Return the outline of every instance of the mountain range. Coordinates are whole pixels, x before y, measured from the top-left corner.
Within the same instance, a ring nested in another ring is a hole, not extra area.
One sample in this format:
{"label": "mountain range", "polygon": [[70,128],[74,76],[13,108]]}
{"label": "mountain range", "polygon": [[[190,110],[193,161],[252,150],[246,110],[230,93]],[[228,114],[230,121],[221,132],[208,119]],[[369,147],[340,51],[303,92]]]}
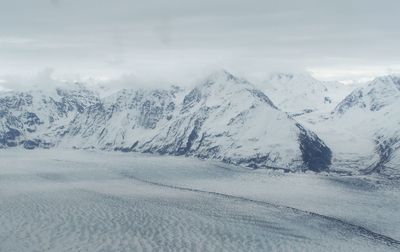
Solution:
{"label": "mountain range", "polygon": [[273,74],[264,81],[255,85],[226,71],[217,71],[205,77],[191,88],[172,87],[155,89],[123,89],[104,97],[99,95],[97,91],[79,83],[49,90],[33,90],[0,92],[0,148],[22,147],[27,149],[40,148],[73,148],[193,156],[203,159],[212,159],[253,168],[268,168],[289,171],[320,171],[343,172],[354,174],[380,174],[391,177],[400,175],[400,112],[399,107],[400,79],[394,76],[379,77],[367,84],[357,88],[336,82],[319,81],[307,74]]}

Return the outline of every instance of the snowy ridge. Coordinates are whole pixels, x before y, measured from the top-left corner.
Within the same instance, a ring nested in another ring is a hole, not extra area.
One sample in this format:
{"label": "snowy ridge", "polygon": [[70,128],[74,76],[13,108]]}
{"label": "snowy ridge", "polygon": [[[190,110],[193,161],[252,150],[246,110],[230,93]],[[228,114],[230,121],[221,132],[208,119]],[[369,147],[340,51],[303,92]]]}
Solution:
{"label": "snowy ridge", "polygon": [[270,75],[268,79],[261,85],[265,93],[269,95],[269,96],[279,108],[295,116],[316,111],[322,111],[324,112],[332,110],[342,99],[352,91],[353,87],[352,85],[345,85],[341,83],[333,81],[319,81],[307,73],[275,73]]}
{"label": "snowy ridge", "polygon": [[400,96],[400,78],[398,77],[389,75],[389,76],[378,77],[369,83],[364,87],[359,88],[355,90],[342,101],[335,109],[335,113],[343,114],[350,110],[357,110],[355,109],[374,111],[378,111],[385,107],[390,105],[397,101]]}

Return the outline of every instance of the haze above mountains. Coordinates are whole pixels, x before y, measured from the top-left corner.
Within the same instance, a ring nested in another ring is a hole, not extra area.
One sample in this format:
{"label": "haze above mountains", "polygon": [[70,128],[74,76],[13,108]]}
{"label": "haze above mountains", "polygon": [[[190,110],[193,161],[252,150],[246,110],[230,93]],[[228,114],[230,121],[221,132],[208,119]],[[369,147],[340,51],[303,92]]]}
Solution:
{"label": "haze above mountains", "polygon": [[337,82],[320,81],[307,74],[276,73],[258,83],[253,83],[225,71],[217,71],[208,75],[192,87],[173,85],[167,88],[144,88],[109,90],[80,83],[51,88],[0,92],[0,147],[5,148],[17,147],[32,148],[82,148],[194,156],[205,159],[213,159],[254,168],[269,168],[290,171],[320,171],[342,172],[350,174],[378,174],[390,177],[400,176],[400,78],[395,76],[384,76],[362,85],[347,85]]}

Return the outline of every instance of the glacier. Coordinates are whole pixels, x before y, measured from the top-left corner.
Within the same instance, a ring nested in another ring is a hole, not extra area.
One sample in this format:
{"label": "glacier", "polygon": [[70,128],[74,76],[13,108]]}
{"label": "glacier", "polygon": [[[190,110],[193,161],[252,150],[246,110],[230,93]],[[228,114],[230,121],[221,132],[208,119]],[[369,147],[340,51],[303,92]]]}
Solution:
{"label": "glacier", "polygon": [[196,251],[390,251],[398,251],[400,247],[400,234],[398,228],[399,188],[397,183],[380,183],[360,177],[350,180],[340,176],[316,174],[283,173],[279,171],[263,170],[254,171],[216,161],[200,160],[193,158],[158,156],[148,154],[61,149],[45,149],[27,150],[13,148],[0,150],[0,223],[0,251]]}

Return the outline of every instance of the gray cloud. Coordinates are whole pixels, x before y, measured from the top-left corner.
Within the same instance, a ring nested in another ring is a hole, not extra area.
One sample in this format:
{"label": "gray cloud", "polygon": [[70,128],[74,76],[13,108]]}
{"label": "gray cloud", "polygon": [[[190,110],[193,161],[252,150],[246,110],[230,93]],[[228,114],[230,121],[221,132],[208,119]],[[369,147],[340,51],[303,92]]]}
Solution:
{"label": "gray cloud", "polygon": [[172,0],[168,1],[156,0],[141,1],[127,0],[0,0],[0,74],[29,74],[47,67],[55,68],[57,73],[76,73],[89,76],[110,76],[133,73],[142,77],[153,76],[177,78],[197,70],[219,66],[241,72],[253,74],[284,69],[309,70],[331,78],[354,78],[358,76],[399,70],[400,47],[399,14],[400,4],[399,0],[339,0],[331,1],[309,0],[285,0],[281,1],[265,0],[210,0],[198,1]]}

